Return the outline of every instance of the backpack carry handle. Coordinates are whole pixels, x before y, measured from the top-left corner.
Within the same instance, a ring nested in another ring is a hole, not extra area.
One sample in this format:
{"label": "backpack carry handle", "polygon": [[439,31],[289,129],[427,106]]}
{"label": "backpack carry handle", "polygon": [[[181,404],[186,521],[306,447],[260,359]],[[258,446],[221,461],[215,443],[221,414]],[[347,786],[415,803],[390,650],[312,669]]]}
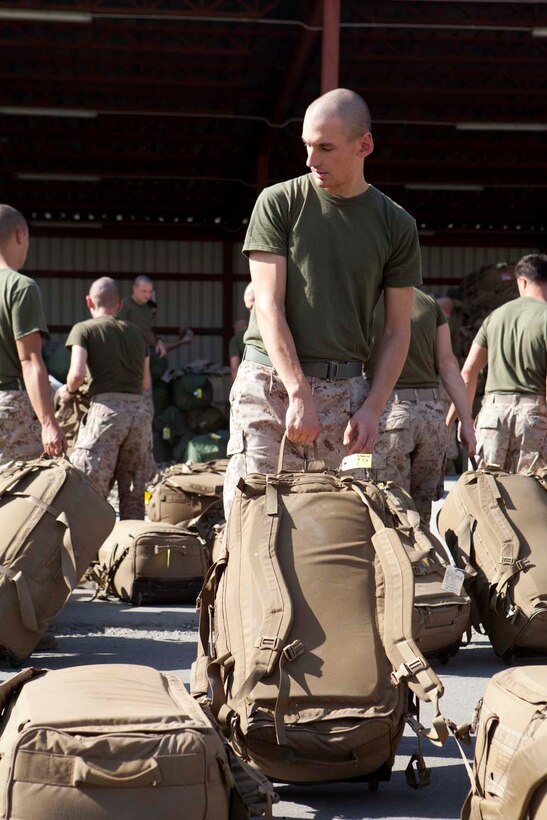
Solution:
{"label": "backpack carry handle", "polygon": [[[285,432],[281,440],[277,468],[277,474],[281,473],[283,470],[285,452],[285,448],[287,440],[287,433]],[[318,453],[317,441],[315,439],[312,444],[313,448],[314,462],[319,462]],[[324,464],[321,468],[324,469]]]}

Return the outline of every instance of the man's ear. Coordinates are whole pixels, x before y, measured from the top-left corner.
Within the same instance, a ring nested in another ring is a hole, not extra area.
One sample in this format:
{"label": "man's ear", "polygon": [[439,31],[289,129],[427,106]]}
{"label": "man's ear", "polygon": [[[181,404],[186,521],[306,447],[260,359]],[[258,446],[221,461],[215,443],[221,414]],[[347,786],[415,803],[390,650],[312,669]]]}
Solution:
{"label": "man's ear", "polygon": [[90,295],[86,295],[86,304],[89,310],[94,309],[95,306],[93,301]]}
{"label": "man's ear", "polygon": [[368,156],[373,152],[374,148],[374,144],[372,135],[370,132],[366,132],[362,137],[359,152],[360,156],[364,158]]}

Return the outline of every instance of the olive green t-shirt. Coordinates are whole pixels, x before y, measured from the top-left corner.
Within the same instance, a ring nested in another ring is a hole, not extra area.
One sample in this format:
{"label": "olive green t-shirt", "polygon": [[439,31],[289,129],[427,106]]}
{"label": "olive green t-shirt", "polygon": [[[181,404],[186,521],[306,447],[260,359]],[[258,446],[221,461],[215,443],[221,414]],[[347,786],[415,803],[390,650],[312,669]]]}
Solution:
{"label": "olive green t-shirt", "polygon": [[488,372],[485,393],[522,393],[545,394],[547,359],[547,303],[531,297],[520,297],[503,305],[495,310],[485,319],[474,340],[477,345],[488,349]]}
{"label": "olive green t-shirt", "polygon": [[87,364],[91,377],[89,396],[110,392],[141,394],[145,359],[149,354],[148,346],[141,330],[135,325],[110,316],[100,316],[76,324],[70,332],[66,342],[67,347],[77,345],[87,350]]}
{"label": "olive green t-shirt", "polygon": [[[369,355],[374,307],[383,288],[411,286],[421,284],[421,260],[415,221],[407,212],[371,185],[362,195],[348,198],[333,195],[317,187],[309,174],[265,189],[257,199],[247,232],[242,252],[263,251],[287,257],[287,276],[285,306],[287,320],[300,360],[366,361]],[[244,342],[266,352],[253,309]]]}
{"label": "olive green t-shirt", "polygon": [[143,332],[149,346],[154,346],[155,341],[152,329],[153,327],[153,320],[150,308],[147,303],[139,304],[131,296],[124,298],[121,307],[117,315],[117,319],[133,323],[138,326]]}
{"label": "olive green t-shirt", "polygon": [[[411,319],[411,337],[409,349],[401,374],[394,388],[437,388],[439,381],[436,365],[436,341],[438,328],[448,322],[435,299],[414,288]],[[375,312],[374,323],[374,338],[378,339],[382,331],[384,319],[384,298],[380,298]],[[365,367],[366,380],[373,382],[375,362],[375,350],[374,345],[370,357]]]}
{"label": "olive green t-shirt", "polygon": [[36,331],[47,334],[47,327],[42,304],[40,291],[35,281],[25,275],[8,268],[0,269],[0,382],[8,382],[22,378],[22,369],[17,350],[16,341]]}

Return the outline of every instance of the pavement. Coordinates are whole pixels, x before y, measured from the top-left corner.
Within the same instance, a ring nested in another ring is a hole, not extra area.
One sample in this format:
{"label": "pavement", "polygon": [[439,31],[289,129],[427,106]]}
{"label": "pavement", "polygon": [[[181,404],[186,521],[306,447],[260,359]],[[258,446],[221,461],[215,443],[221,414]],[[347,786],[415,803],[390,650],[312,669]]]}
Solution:
{"label": "pavement", "polygon": [[[188,685],[191,664],[195,656],[197,616],[192,606],[156,606],[134,607],[118,601],[92,601],[91,589],[77,588],[62,612],[56,617],[53,627],[58,643],[57,650],[33,654],[27,664],[50,669],[98,663],[132,663],[149,665],[160,670],[176,672]],[[372,820],[378,818],[405,820],[424,820],[428,818],[457,820],[469,786],[466,771],[456,744],[451,737],[442,750],[426,742],[424,752],[432,773],[431,786],[415,792],[406,785],[404,772],[410,757],[418,749],[414,733],[406,731],[399,748],[390,782],[380,784],[378,791],[371,793],[365,783],[340,783],[307,787],[282,784],[276,786],[281,801],[273,808],[275,818],[305,818],[309,820]],[[474,634],[470,643],[445,665],[434,662],[433,666],[446,687],[441,707],[444,714],[458,724],[471,721],[475,705],[491,676],[505,667],[496,657],[486,637]],[[15,670],[0,666],[0,681],[11,676]],[[421,718],[426,725],[430,711],[424,708]],[[445,489],[449,489],[456,479],[447,479]],[[471,758],[473,750],[466,746],[467,757]]]}

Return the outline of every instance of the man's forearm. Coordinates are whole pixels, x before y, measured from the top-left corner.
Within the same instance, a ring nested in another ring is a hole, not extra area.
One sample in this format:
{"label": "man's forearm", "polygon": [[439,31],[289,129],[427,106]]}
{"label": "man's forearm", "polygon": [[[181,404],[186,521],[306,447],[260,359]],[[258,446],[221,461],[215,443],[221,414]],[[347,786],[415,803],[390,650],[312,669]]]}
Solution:
{"label": "man's forearm", "polygon": [[285,387],[289,396],[295,395],[304,390],[309,389],[308,383],[303,373],[297,354],[293,338],[283,313],[276,307],[271,305],[264,316],[257,307],[257,318],[260,331],[265,347],[274,367]]}
{"label": "man's forearm", "polygon": [[[441,381],[453,404],[455,410],[453,419],[449,423],[459,417],[460,421],[470,421],[472,417],[468,403],[468,397],[466,385],[459,370],[456,360],[452,363],[445,365],[440,372]],[[472,407],[473,396],[470,402]]]}
{"label": "man's forearm", "polygon": [[410,325],[405,325],[383,332],[377,344],[377,357],[371,390],[365,404],[375,410],[379,415],[383,412],[386,403],[402,371],[408,352],[410,341]]}
{"label": "man's forearm", "polygon": [[54,421],[54,411],[51,396],[51,392],[47,372],[44,365],[36,359],[30,359],[21,362],[22,368],[23,378],[32,407],[41,425]]}

